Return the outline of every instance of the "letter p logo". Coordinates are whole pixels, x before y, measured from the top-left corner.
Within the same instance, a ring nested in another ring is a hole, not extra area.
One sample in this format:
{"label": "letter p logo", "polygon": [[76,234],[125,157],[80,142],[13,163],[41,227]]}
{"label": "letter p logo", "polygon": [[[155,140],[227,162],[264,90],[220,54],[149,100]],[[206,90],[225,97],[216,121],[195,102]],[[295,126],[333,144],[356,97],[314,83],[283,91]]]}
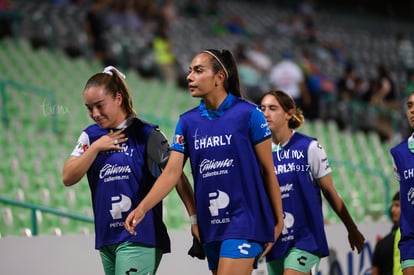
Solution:
{"label": "letter p logo", "polygon": [[293,215],[292,214],[288,212],[284,212],[284,227],[282,231],[282,234],[288,234],[288,229],[290,229],[293,225],[295,220]]}
{"label": "letter p logo", "polygon": [[110,211],[111,215],[113,219],[121,219],[122,217],[122,212],[125,212],[129,210],[131,206],[131,202],[130,198],[122,194],[120,195],[122,196],[115,196],[111,197],[112,202],[112,208]]}
{"label": "letter p logo", "polygon": [[210,204],[209,209],[212,216],[218,216],[218,211],[219,209],[223,209],[227,207],[230,201],[229,197],[225,192],[218,190],[217,191],[219,192],[215,192],[209,193],[209,197],[214,199],[210,199]]}

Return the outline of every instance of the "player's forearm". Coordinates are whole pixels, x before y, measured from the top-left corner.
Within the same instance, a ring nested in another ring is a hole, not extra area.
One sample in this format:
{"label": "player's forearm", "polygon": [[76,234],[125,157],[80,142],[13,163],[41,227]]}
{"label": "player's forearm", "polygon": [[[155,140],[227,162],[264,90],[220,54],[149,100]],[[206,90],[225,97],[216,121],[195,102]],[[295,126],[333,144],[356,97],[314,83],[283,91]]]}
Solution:
{"label": "player's forearm", "polygon": [[177,181],[176,189],[179,196],[183,202],[187,211],[189,216],[197,215],[196,214],[196,210],[194,194],[193,190],[189,181],[185,174],[183,173],[180,178],[178,182]]}
{"label": "player's forearm", "polygon": [[97,154],[91,146],[84,154],[79,157],[70,157],[65,164],[63,168],[62,177],[62,181],[65,186],[70,186],[76,184],[86,173],[92,164],[95,159]]}
{"label": "player's forearm", "polygon": [[165,169],[158,178],[149,192],[145,197],[140,203],[137,208],[138,208],[145,213],[147,212],[164,199],[171,191],[177,183],[180,176],[181,175],[171,170]]}

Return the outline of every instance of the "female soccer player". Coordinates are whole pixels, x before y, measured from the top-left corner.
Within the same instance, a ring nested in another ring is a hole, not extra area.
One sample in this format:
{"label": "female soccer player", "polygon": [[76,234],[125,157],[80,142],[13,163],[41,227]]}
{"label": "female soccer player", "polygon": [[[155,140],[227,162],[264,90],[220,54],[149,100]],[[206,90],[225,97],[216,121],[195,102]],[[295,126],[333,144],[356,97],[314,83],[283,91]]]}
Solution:
{"label": "female soccer player", "polygon": [[125,222],[126,229],[135,235],[135,227],[144,217],[149,210],[168,193],[177,181],[185,161],[189,158],[192,170],[200,236],[207,257],[209,268],[213,274],[224,275],[250,275],[259,257],[267,253],[282,230],[283,221],[280,191],[272,162],[270,132],[262,112],[257,106],[241,98],[238,73],[235,61],[230,51],[210,49],[201,52],[192,59],[187,78],[191,96],[201,98],[200,105],[181,115],[176,127],[170,159],[164,171],[148,195],[128,217]]}

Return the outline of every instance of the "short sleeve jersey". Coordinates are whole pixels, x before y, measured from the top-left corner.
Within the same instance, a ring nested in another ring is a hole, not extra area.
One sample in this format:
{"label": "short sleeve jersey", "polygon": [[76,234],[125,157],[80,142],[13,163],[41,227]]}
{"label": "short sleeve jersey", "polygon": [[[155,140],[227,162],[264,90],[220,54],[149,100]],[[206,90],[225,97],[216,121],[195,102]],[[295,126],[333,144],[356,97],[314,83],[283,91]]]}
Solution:
{"label": "short sleeve jersey", "polygon": [[[124,149],[118,150],[99,152],[87,173],[88,180],[91,192],[95,224],[95,247],[99,249],[104,246],[116,244],[127,241],[160,248],[166,253],[170,251],[170,242],[167,231],[162,219],[162,201],[147,213],[143,221],[138,225],[136,230],[141,233],[135,236],[128,233],[124,228],[124,221],[129,212],[134,209],[150,190],[152,186],[169,156],[169,146],[165,137],[156,126],[142,121],[136,118],[131,118],[118,128],[125,128],[124,132],[127,136],[128,140],[120,144]],[[79,157],[88,149],[90,145],[102,136],[107,134],[109,130],[101,128],[95,123],[86,129],[81,135],[72,156]]]}
{"label": "short sleeve jersey", "polygon": [[181,115],[177,125],[172,145],[172,149],[189,156],[194,182],[199,227],[202,241],[206,243],[233,238],[239,238],[264,242],[273,241],[275,220],[260,172],[260,166],[254,150],[255,145],[270,138],[270,131],[263,115],[258,106],[229,94],[217,111],[207,111],[202,101],[199,107],[193,109]]}
{"label": "short sleeve jersey", "polygon": [[390,150],[394,167],[394,173],[400,184],[400,205],[401,209],[400,220],[400,229],[401,237],[399,243],[401,261],[411,259],[409,260],[414,260],[414,221],[413,217],[414,213],[414,148],[413,150],[414,139],[413,135],[406,140],[397,145]]}
{"label": "short sleeve jersey", "polygon": [[321,256],[327,256],[329,253],[324,226],[324,222],[322,209],[321,190],[315,180],[323,177],[330,173],[331,171],[326,154],[322,146],[314,139],[294,131],[289,141],[281,146],[273,145],[273,159],[278,180],[280,185],[284,215],[284,228],[279,238],[271,251],[267,256],[267,260],[280,259],[285,257],[290,248],[295,247],[312,253]]}

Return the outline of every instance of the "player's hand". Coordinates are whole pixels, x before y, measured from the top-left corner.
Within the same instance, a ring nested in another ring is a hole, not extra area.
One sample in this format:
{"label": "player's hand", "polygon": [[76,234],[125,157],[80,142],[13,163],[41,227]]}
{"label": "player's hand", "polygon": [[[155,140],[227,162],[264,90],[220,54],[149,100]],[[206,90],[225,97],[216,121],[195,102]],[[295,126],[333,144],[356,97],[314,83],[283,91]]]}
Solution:
{"label": "player's hand", "polygon": [[90,146],[95,146],[98,150],[99,151],[120,150],[124,149],[121,145],[122,143],[127,141],[128,139],[125,133],[124,134],[124,129],[121,129],[116,131],[110,130],[108,134],[101,137],[95,142]]}
{"label": "player's hand", "polygon": [[270,251],[276,242],[280,235],[283,229],[284,224],[283,222],[279,222],[275,225],[274,230],[274,242],[269,242],[265,244],[265,248],[261,256],[261,258],[264,258]]}
{"label": "player's hand", "polygon": [[195,238],[199,241],[201,241],[199,232],[198,225],[196,224],[192,224],[191,226],[191,230],[192,236],[197,237]]}
{"label": "player's hand", "polygon": [[145,213],[137,208],[136,208],[131,212],[130,212],[125,221],[124,226],[125,228],[130,234],[135,235],[138,233],[135,231],[135,227],[140,223],[145,216]]}
{"label": "player's hand", "polygon": [[276,242],[269,242],[265,244],[265,247],[263,252],[260,257],[263,258],[269,253],[275,243]]}
{"label": "player's hand", "polygon": [[349,231],[348,234],[348,238],[351,248],[354,251],[356,249],[358,253],[358,255],[362,251],[364,246],[365,238],[361,232],[356,228],[354,229]]}

